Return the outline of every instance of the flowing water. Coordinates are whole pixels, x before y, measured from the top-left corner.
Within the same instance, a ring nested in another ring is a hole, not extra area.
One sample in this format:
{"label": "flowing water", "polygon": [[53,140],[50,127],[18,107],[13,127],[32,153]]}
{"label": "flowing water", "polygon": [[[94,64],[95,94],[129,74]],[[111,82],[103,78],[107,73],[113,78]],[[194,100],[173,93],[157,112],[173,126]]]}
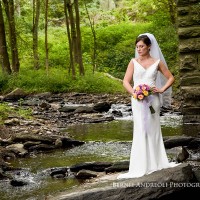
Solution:
{"label": "flowing water", "polygon": [[[130,113],[130,109],[122,105],[118,105],[118,110],[122,110],[123,115],[115,119],[114,121],[105,123],[90,124],[72,125],[66,128],[66,131],[75,139],[87,142],[84,145],[67,150],[59,150],[49,153],[32,154],[29,158],[21,158],[16,160],[11,163],[13,167],[20,167],[24,170],[17,171],[11,175],[18,179],[26,181],[28,185],[21,187],[14,187],[9,184],[9,182],[3,181],[0,182],[0,192],[1,200],[37,200],[44,199],[48,196],[54,195],[56,193],[62,191],[67,191],[67,189],[74,187],[82,183],[73,178],[59,179],[51,178],[49,169],[69,166],[83,162],[96,161],[113,161],[128,160],[130,152],[132,139],[132,132],[133,126],[132,117]],[[173,114],[167,113],[161,117],[161,125],[163,136],[183,135],[182,117],[181,115],[174,113]],[[109,112],[112,112],[112,109],[116,109],[115,104]]]}

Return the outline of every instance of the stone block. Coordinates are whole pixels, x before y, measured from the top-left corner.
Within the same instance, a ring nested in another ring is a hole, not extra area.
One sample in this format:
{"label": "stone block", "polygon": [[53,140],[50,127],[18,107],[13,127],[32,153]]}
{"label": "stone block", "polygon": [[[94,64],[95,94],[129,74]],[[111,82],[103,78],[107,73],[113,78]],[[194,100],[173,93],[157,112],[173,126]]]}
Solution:
{"label": "stone block", "polygon": [[187,97],[190,95],[186,95],[188,96],[183,97],[182,107],[185,108],[196,108],[194,109],[199,108],[200,108],[200,104],[199,100],[200,96],[197,97],[199,98],[193,99],[191,97]]}
{"label": "stone block", "polygon": [[192,98],[196,97],[200,97],[200,85],[196,85],[198,86],[181,86],[181,93],[184,97],[185,94],[190,94],[188,95],[192,96]]}
{"label": "stone block", "polygon": [[189,7],[179,7],[178,6],[177,11],[178,16],[183,16],[188,15],[190,10]]}
{"label": "stone block", "polygon": [[178,7],[181,6],[189,5],[197,3],[199,3],[199,0],[178,0],[177,5]]}
{"label": "stone block", "polygon": [[178,29],[178,34],[180,39],[184,38],[183,39],[187,38],[200,37],[200,26],[196,26],[194,27],[183,27]]}
{"label": "stone block", "polygon": [[178,27],[182,27],[193,26],[197,25],[197,27],[200,23],[200,14],[194,10],[192,11],[190,11],[190,13],[186,15],[182,16],[184,15],[179,15],[178,18]]}
{"label": "stone block", "polygon": [[182,107],[185,109],[190,109],[195,111],[190,114],[200,114],[200,106],[199,101],[190,100],[192,101],[190,101],[192,104],[191,103],[190,106],[189,106],[186,105],[187,103],[188,105],[189,105],[189,103],[188,101],[188,104],[186,101],[186,103],[184,106],[184,103]]}
{"label": "stone block", "polygon": [[180,54],[179,58],[180,62],[180,71],[181,73],[190,72],[194,72],[195,70],[199,70],[200,68],[200,52],[199,54],[197,53],[193,54]]}
{"label": "stone block", "polygon": [[180,82],[181,86],[191,86],[200,85],[200,74],[195,73],[193,74],[186,74],[180,78]]}
{"label": "stone block", "polygon": [[[185,113],[183,117],[183,121],[184,125],[186,123],[200,123],[200,116],[198,113],[197,115],[189,114]],[[188,131],[185,131],[188,129],[185,130],[183,127],[183,133]],[[199,127],[198,126],[196,132],[200,131],[199,130]]]}
{"label": "stone block", "polygon": [[180,53],[187,52],[192,53],[190,52],[200,51],[200,38],[192,38],[188,39],[183,39],[185,40],[181,39],[180,42],[179,49]]}
{"label": "stone block", "polygon": [[181,87],[181,92],[183,99],[182,104],[181,108],[182,107],[181,111],[183,115],[199,115],[200,113],[200,86],[184,86],[186,87]]}
{"label": "stone block", "polygon": [[195,115],[197,119],[198,114],[199,115],[199,120],[200,118],[199,112],[200,114],[200,107],[192,107],[194,108],[187,107],[183,107],[182,110],[182,114],[185,115]]}
{"label": "stone block", "polygon": [[182,95],[182,101],[183,99],[182,106],[185,107],[200,107],[200,100],[199,102],[200,97],[199,93],[197,90],[197,94],[186,93]]}
{"label": "stone block", "polygon": [[[186,135],[190,136],[194,136],[197,137],[199,135],[200,125],[200,115],[186,115],[184,116],[183,117],[183,123],[182,130],[182,134],[188,136]],[[188,123],[192,123],[191,125],[186,124]],[[197,121],[199,123],[196,123]],[[194,121],[195,123],[193,123]]]}
{"label": "stone block", "polygon": [[185,102],[182,102],[182,106],[185,107],[200,107],[200,103],[199,98],[200,100],[200,95],[193,95],[186,93],[186,94],[182,96],[182,100]]}

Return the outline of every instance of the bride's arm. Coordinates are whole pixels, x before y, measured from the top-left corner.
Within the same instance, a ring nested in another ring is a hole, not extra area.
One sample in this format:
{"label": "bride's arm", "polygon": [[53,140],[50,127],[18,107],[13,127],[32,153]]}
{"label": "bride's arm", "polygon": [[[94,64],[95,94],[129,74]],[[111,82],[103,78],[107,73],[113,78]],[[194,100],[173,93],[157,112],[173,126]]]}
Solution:
{"label": "bride's arm", "polygon": [[123,81],[123,85],[128,92],[132,95],[133,93],[133,89],[130,83],[131,83],[133,77],[134,69],[134,65],[132,60],[131,60],[128,65]]}
{"label": "bride's arm", "polygon": [[160,61],[158,68],[158,69],[167,79],[167,81],[165,85],[161,88],[154,88],[153,92],[154,90],[154,92],[163,93],[165,91],[173,84],[174,80],[175,80],[173,75],[172,74],[162,61]]}

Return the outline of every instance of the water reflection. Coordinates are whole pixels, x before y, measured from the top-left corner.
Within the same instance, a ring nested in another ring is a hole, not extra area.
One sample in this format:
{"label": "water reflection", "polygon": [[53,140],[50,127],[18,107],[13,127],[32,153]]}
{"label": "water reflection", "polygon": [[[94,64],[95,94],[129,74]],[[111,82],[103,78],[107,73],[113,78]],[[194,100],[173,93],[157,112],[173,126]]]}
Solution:
{"label": "water reflection", "polygon": [[[67,128],[68,133],[69,132],[70,136],[76,139],[86,141],[102,141],[106,142],[107,141],[131,141],[133,136],[133,124],[132,117],[129,116],[129,120],[127,120],[127,116],[126,116],[124,121],[124,118],[117,118],[117,120],[110,122],[106,123],[94,124],[88,124],[74,125]],[[182,116],[178,115],[172,115],[168,114],[166,115],[161,117],[161,127],[163,136],[182,135]]]}
{"label": "water reflection", "polygon": [[133,125],[132,121],[114,121],[105,123],[89,124],[84,124],[71,126],[67,128],[67,132],[69,132],[70,136],[78,140],[87,141],[104,141],[102,142],[111,141],[124,141],[131,140],[132,138],[132,133]]}

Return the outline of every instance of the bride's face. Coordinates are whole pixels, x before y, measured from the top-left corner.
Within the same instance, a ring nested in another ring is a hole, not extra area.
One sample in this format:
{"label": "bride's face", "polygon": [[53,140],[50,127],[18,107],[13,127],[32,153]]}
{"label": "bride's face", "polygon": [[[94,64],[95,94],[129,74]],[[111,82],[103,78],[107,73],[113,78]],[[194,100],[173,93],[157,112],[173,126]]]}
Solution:
{"label": "bride's face", "polygon": [[139,55],[140,56],[148,55],[149,53],[149,49],[150,47],[145,44],[141,39],[136,45],[136,48]]}

